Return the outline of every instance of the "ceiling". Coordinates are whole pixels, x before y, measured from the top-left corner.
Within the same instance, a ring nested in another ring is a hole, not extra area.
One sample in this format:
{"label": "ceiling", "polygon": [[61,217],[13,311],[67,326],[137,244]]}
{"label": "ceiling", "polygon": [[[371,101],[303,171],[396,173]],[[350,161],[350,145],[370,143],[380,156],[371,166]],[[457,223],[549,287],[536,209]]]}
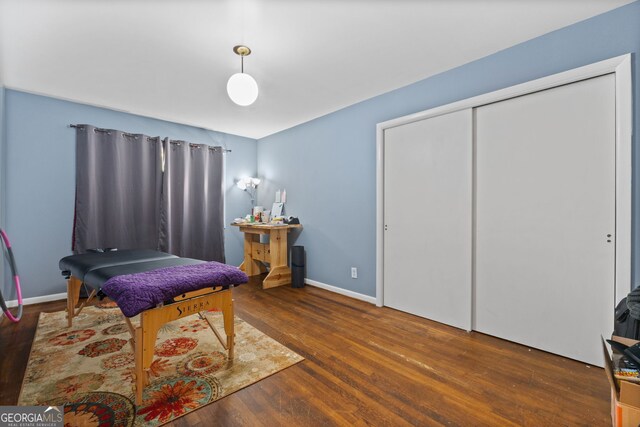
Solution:
{"label": "ceiling", "polygon": [[[629,0],[87,0],[0,0],[0,81],[5,87],[71,100],[253,138],[261,138],[366,99],[409,84],[633,1]],[[240,69],[240,60],[231,49],[238,44],[247,44],[254,52],[245,59],[245,71],[255,77],[261,90],[257,101],[247,108],[234,105],[226,94],[226,80]]]}

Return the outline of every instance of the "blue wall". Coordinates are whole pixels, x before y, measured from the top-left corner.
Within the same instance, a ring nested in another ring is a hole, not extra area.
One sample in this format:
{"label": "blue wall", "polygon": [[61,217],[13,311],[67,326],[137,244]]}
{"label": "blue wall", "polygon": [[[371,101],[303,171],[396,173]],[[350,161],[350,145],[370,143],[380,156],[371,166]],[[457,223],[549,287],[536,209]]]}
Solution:
{"label": "blue wall", "polygon": [[[375,296],[375,241],[376,123],[446,104],[627,53],[633,53],[634,103],[634,129],[638,129],[637,101],[640,97],[638,57],[640,50],[640,1],[623,7],[542,36],[405,87],[362,102],[258,141],[258,174],[266,180],[260,189],[260,204],[271,205],[273,191],[278,188],[287,188],[287,213],[300,216],[304,229],[295,243],[305,246],[307,254],[307,278],[370,296]],[[633,284],[637,280],[639,263],[635,255],[640,245],[637,216],[640,200],[637,173],[634,173]],[[633,168],[640,166],[640,154],[637,148],[639,136],[635,131]],[[359,267],[359,279],[350,279],[350,266]]]}
{"label": "blue wall", "polygon": [[[58,269],[58,262],[61,257],[70,254],[75,182],[75,131],[68,124],[84,123],[131,132],[221,146],[233,151],[226,155],[226,210],[227,222],[250,211],[250,198],[235,187],[235,180],[243,176],[256,176],[256,144],[255,140],[139,116],[6,89],[4,94],[6,161],[5,165],[6,191],[3,201],[6,205],[5,227],[10,236],[21,277],[24,298],[66,292],[65,283]],[[242,235],[234,228],[228,226],[225,235],[227,263],[239,265],[243,258]],[[16,299],[12,291],[5,299]]]}

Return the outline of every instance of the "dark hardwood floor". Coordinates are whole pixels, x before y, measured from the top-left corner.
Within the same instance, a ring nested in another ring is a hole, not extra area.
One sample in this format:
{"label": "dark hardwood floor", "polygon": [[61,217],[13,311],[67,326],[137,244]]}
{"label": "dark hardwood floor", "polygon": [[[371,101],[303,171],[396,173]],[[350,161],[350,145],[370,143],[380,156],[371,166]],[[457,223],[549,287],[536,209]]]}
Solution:
{"label": "dark hardwood floor", "polygon": [[[175,421],[170,425],[181,426],[267,426],[364,425],[387,426],[416,425],[518,425],[541,426],[610,425],[609,387],[602,369],[477,333],[468,333],[388,308],[382,308],[309,286],[302,289],[286,287],[262,290],[256,280],[235,290],[236,314],[255,327],[302,355],[306,360]],[[63,310],[66,305],[61,301],[25,307],[24,319],[18,324],[12,324],[4,317],[0,327],[0,405],[13,405],[17,401],[39,312]]]}

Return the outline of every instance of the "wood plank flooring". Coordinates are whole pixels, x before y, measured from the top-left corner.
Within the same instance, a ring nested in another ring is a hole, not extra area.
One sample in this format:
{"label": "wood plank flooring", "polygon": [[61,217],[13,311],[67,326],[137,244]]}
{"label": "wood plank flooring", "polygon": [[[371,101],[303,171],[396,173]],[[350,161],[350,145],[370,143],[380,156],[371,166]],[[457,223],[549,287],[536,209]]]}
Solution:
{"label": "wood plank flooring", "polygon": [[[392,426],[417,425],[584,426],[610,425],[609,387],[602,369],[481,334],[465,332],[388,308],[382,308],[309,286],[301,289],[286,287],[262,290],[257,279],[235,289],[236,315],[306,358],[306,360],[175,421],[170,426],[303,426],[358,425]],[[0,328],[0,405],[14,405],[17,400],[39,312],[64,310],[64,301],[28,306],[22,321],[16,325],[3,318]]]}

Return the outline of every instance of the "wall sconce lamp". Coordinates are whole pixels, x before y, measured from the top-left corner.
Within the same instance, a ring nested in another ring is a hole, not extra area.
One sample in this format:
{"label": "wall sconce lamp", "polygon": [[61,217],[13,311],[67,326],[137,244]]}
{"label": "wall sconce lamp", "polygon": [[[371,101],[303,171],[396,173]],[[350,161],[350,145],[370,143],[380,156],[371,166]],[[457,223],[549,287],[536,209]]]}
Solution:
{"label": "wall sconce lamp", "polygon": [[261,181],[259,178],[245,177],[238,180],[236,184],[238,188],[248,193],[251,198],[252,208],[255,204],[256,190]]}

